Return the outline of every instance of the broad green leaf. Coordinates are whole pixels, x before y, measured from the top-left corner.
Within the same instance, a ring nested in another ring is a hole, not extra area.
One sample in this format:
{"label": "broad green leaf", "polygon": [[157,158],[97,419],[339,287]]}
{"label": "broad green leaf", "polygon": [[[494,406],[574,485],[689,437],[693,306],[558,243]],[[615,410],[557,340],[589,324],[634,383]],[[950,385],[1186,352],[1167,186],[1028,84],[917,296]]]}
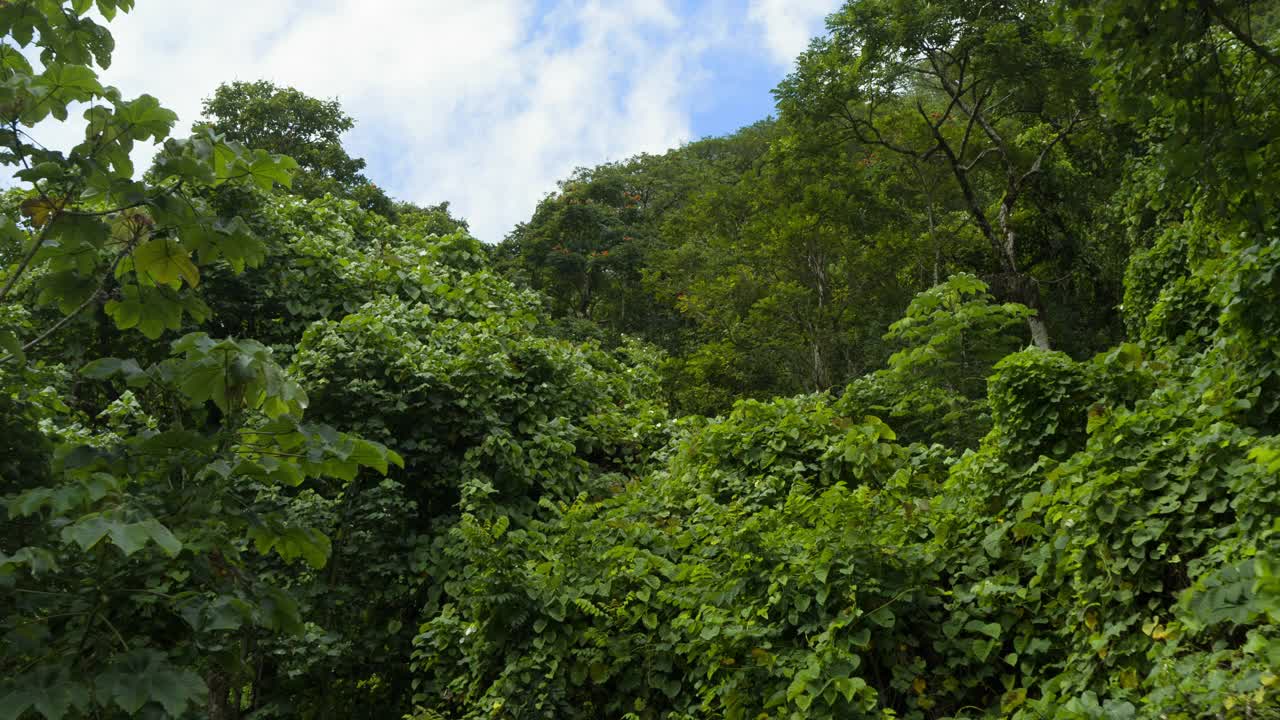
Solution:
{"label": "broad green leaf", "polygon": [[35,577],[51,572],[57,572],[59,568],[57,557],[54,553],[44,548],[34,547],[23,547],[11,555],[0,554],[0,575],[11,573],[19,566],[26,566]]}
{"label": "broad green leaf", "polygon": [[157,99],[149,95],[142,95],[130,102],[119,104],[116,108],[116,121],[127,128],[132,138],[136,140],[144,140],[151,139],[155,141],[163,140],[178,118],[177,114],[162,107]]}
{"label": "broad green leaf", "polygon": [[123,376],[126,381],[131,381],[146,374],[135,359],[102,358],[91,362],[84,366],[80,372],[86,377],[98,380],[104,380],[119,374]]}
{"label": "broad green leaf", "polygon": [[184,281],[191,287],[199,285],[199,272],[191,260],[189,252],[176,241],[166,238],[157,238],[149,241],[136,249],[132,256],[135,268],[140,273],[144,273],[152,278],[156,283],[176,288]]}
{"label": "broad green leaf", "polygon": [[152,650],[135,650],[115,660],[107,671],[98,676],[95,683],[96,690],[127,713],[136,714],[149,702],[157,703],[172,717],[181,716],[189,705],[200,703],[209,691],[200,676],[190,670],[176,666],[163,653]]}
{"label": "broad green leaf", "polygon": [[149,538],[153,541],[167,554],[171,557],[176,556],[182,549],[182,544],[169,529],[155,519],[150,519],[138,523]]}
{"label": "broad green leaf", "polygon": [[51,216],[60,210],[59,204],[53,200],[41,197],[25,199],[19,207],[23,215],[29,218],[33,226],[40,228],[47,224]]}
{"label": "broad green leaf", "polygon": [[108,524],[110,539],[127,557],[133,555],[145,546],[150,536],[146,529],[140,523],[127,523],[119,521],[113,521]]}
{"label": "broad green leaf", "polygon": [[324,568],[331,551],[331,542],[327,536],[313,528],[293,527],[283,528],[273,525],[257,525],[250,528],[249,535],[259,553],[266,554],[274,549],[283,559],[290,561],[301,558],[314,568]]}
{"label": "broad green leaf", "polygon": [[0,351],[12,357],[14,362],[21,364],[25,362],[26,358],[22,340],[13,332],[5,329],[0,329]]}
{"label": "broad green leaf", "polygon": [[89,706],[89,690],[83,683],[72,680],[65,668],[44,667],[13,679],[16,686],[6,693],[0,689],[0,718],[24,718],[24,711],[30,708],[49,720],[62,720],[72,709],[83,710]]}
{"label": "broad green leaf", "polygon": [[64,540],[76,543],[82,550],[88,551],[111,532],[111,524],[100,515],[93,515],[83,518],[62,530],[61,534]]}

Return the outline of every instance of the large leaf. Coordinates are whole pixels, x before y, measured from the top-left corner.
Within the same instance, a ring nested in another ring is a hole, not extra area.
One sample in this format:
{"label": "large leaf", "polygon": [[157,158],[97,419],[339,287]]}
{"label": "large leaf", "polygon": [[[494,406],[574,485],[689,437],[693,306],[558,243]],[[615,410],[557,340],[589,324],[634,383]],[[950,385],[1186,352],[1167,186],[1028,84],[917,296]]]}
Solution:
{"label": "large leaf", "polygon": [[149,702],[159,703],[171,717],[180,717],[190,704],[199,704],[209,691],[200,676],[190,670],[173,665],[165,654],[152,650],[136,650],[117,659],[106,672],[98,676],[95,684],[98,693],[112,701],[128,714],[136,714]]}
{"label": "large leaf", "polygon": [[62,530],[63,539],[76,543],[84,552],[90,550],[106,536],[127,556],[133,555],[144,548],[148,542],[154,542],[170,557],[181,551],[182,544],[166,527],[154,519],[128,523],[114,513],[85,516]]}
{"label": "large leaf", "polygon": [[314,528],[296,527],[281,527],[274,522],[252,526],[248,532],[259,553],[266,554],[273,549],[285,560],[290,561],[300,558],[305,559],[308,564],[317,569],[324,567],[331,551],[331,543],[328,537]]}
{"label": "large leaf", "polygon": [[146,274],[158,284],[178,288],[184,280],[192,288],[199,284],[199,273],[191,259],[189,252],[176,241],[168,238],[157,238],[149,241],[136,249],[133,254],[134,265],[137,272]]}
{"label": "large leaf", "polygon": [[0,685],[0,720],[18,720],[29,709],[42,715],[49,720],[59,720],[64,717],[73,709],[85,710],[89,704],[89,691],[82,682],[73,681],[65,668],[45,667],[14,678],[6,678],[9,682]]}

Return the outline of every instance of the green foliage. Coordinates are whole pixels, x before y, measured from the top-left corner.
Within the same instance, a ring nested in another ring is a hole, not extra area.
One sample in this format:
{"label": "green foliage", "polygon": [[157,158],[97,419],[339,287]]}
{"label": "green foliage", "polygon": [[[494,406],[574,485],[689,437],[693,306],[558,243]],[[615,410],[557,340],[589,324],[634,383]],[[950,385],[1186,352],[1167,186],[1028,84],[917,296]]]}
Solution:
{"label": "green foliage", "polygon": [[[339,141],[352,122],[336,104],[261,82],[223,85],[193,138],[169,138],[176,117],[148,95],[130,100],[97,80],[114,47],[102,22],[133,6],[124,0],[0,1],[0,157],[17,182],[0,201],[0,718],[332,718],[929,719],[1276,718],[1280,699],[1280,263],[1275,185],[1275,11],[1250,2],[979,3],[850,0],[777,91],[782,117],[654,156],[578,171],[497,249],[481,245],[447,207],[394,203],[365,180]],[[85,107],[85,141],[60,152],[32,136]],[[161,147],[150,171],[137,180],[129,153],[142,141]]]}
{"label": "green foliage", "polygon": [[257,199],[250,226],[266,245],[267,256],[259,266],[239,274],[226,267],[208,277],[202,296],[213,311],[208,329],[220,334],[252,336],[290,353],[310,324],[318,320],[338,320],[381,295],[394,295],[406,301],[430,304],[447,317],[474,318],[495,311],[518,314],[537,306],[533,297],[505,291],[506,283],[486,272],[487,258],[479,241],[460,231],[442,237],[423,233],[412,224],[393,225],[377,214],[360,208],[354,201],[328,197],[307,201],[294,198]]}
{"label": "green foliage", "polygon": [[[1239,171],[1215,187],[1159,184],[1171,161],[1161,135],[1143,136],[1158,151],[1130,163],[1109,206],[1130,211],[1123,230],[1136,241],[1126,280],[1125,309],[1135,339],[1082,362],[1060,352],[1022,350],[1012,326],[1031,315],[1027,307],[995,304],[979,279],[963,275],[917,297],[886,338],[901,347],[883,369],[851,384],[834,408],[818,395],[765,403],[742,400],[724,420],[684,420],[661,465],[609,497],[542,503],[547,515],[529,523],[464,517],[455,534],[464,567],[442,612],[428,617],[417,640],[422,708],[458,717],[1013,717],[1018,718],[1271,717],[1277,704],[1277,527],[1275,267],[1271,223],[1255,223],[1261,197]],[[965,125],[937,126],[926,115],[939,99],[906,79],[921,54],[948,52],[990,77],[948,97],[970,126],[980,123],[971,101],[1013,93],[1032,103],[1088,103],[1076,73],[1063,86],[1027,80],[1064,59],[1081,68],[1068,34],[1052,27],[1041,4],[1005,8],[1028,27],[1016,35],[976,6],[854,2],[832,21],[833,40],[816,44],[780,94],[785,112],[824,93],[845,103],[846,82],[862,82],[891,145],[913,140],[893,113],[898,93],[915,93],[937,148],[961,143]],[[1004,186],[1000,173],[984,174],[980,159],[1005,151],[1004,170],[1026,162],[1051,186],[1079,155],[1026,123],[1016,102],[994,118],[993,133],[960,157],[975,193],[997,193],[960,210],[976,223],[988,212],[1008,212],[1003,233],[1062,221],[1045,187]],[[713,268],[673,297],[765,348],[739,308],[803,307],[802,294],[764,288],[756,263],[739,263],[745,244],[717,259],[668,243],[672,267]],[[675,386],[711,408],[734,395],[715,386],[757,388],[729,332],[680,350]],[[911,629],[844,608],[835,631],[828,604],[838,591],[878,594]],[[881,421],[852,419],[878,411],[908,439],[949,445],[899,447]],[[1224,131],[1245,139],[1267,125],[1246,113]],[[1216,165],[1218,150],[1185,124],[1178,129]],[[840,558],[847,582],[828,590],[829,558]],[[1119,65],[1152,50],[1131,38]],[[1161,84],[1152,114],[1177,109]],[[785,235],[784,214],[763,221],[775,239]],[[650,259],[652,288],[671,271]],[[839,42],[863,57],[836,57],[828,51]],[[1013,190],[1032,199],[1024,210],[1006,201]],[[925,144],[914,169],[930,170]],[[848,520],[857,536],[828,530]],[[799,565],[778,564],[780,547]],[[1226,71],[1243,83],[1244,67]],[[1050,172],[1036,158],[1056,158]]]}
{"label": "green foliage", "polygon": [[390,218],[396,216],[396,207],[392,200],[361,173],[367,164],[362,158],[351,158],[342,145],[342,135],[354,128],[354,120],[344,112],[337,100],[322,100],[310,97],[293,88],[280,88],[267,80],[252,82],[233,82],[220,85],[203,104],[203,121],[216,131],[233,140],[294,158],[300,167],[296,180],[296,192],[310,200],[329,194],[354,200],[362,207]]}
{"label": "green foliage", "polygon": [[1198,341],[1211,332],[1217,319],[1214,307],[1209,296],[1210,287],[1200,278],[1192,278],[1190,268],[1196,264],[1196,251],[1188,245],[1191,240],[1207,240],[1204,234],[1183,226],[1174,226],[1163,232],[1151,247],[1136,252],[1131,258],[1126,280],[1125,307],[1127,323],[1132,333],[1146,341],[1155,343],[1185,336],[1195,336]]}
{"label": "green foliage", "polygon": [[990,428],[990,412],[986,400],[987,378],[999,361],[1023,343],[1015,329],[1032,311],[1018,304],[994,304],[985,283],[970,275],[958,273],[944,283],[918,295],[908,307],[904,318],[891,325],[885,340],[904,347],[888,359],[888,367],[857,380],[846,388],[840,404],[846,412],[882,412],[905,436],[918,441],[942,442],[951,446],[973,446]]}
{"label": "green foliage", "polygon": [[101,359],[83,368],[82,375],[131,389],[117,398],[118,411],[105,411],[111,432],[91,434],[67,425],[54,454],[51,479],[2,498],[3,515],[18,533],[8,534],[0,558],[0,581],[12,595],[1,624],[14,645],[5,659],[7,706],[19,717],[29,704],[48,718],[63,717],[69,706],[103,708],[113,703],[130,715],[151,701],[177,716],[188,702],[204,704],[205,685],[199,672],[224,662],[228,634],[247,626],[282,631],[300,624],[295,603],[279,590],[248,575],[242,539],[252,539],[259,553],[274,551],[288,561],[300,556],[321,567],[329,554],[325,536],[260,513],[253,501],[261,486],[295,486],[315,477],[352,479],[362,465],[383,471],[400,459],[382,446],[299,421],[306,395],[270,359],[269,351],[253,341],[216,341],[193,334],[173,343],[174,357],[147,368],[132,360]]}
{"label": "green foliage", "polygon": [[1061,457],[1079,448],[1083,443],[1091,393],[1085,371],[1063,353],[1028,350],[1008,356],[995,366],[996,373],[990,381],[990,405],[995,428],[989,437],[1004,457],[1012,461],[1033,460],[1041,455]]}
{"label": "green foliage", "polygon": [[[645,399],[655,388],[642,368],[628,368],[601,350],[536,336],[536,317],[530,310],[494,312],[495,302],[477,293],[465,293],[456,299],[479,318],[455,317],[452,305],[408,304],[389,298],[373,301],[339,322],[315,323],[300,343],[295,366],[308,380],[316,412],[322,416],[366,418],[355,426],[371,437],[397,441],[415,477],[414,495],[427,518],[447,513],[462,499],[462,508],[474,511],[495,502],[514,511],[544,495],[571,497],[599,472],[584,460],[593,460],[602,468],[626,468],[643,443],[637,432],[643,419],[654,419]],[[621,412],[640,412],[630,423],[619,423],[606,415]],[[465,280],[451,288],[470,290]],[[518,299],[522,294],[508,286],[507,291]]]}
{"label": "green foliage", "polygon": [[[879,698],[909,690],[918,667],[908,660],[916,649],[907,622],[926,593],[919,556],[873,540],[909,534],[896,492],[912,480],[902,465],[905,452],[879,422],[854,423],[838,417],[820,400],[742,403],[727,420],[688,430],[670,470],[636,482],[611,499],[542,503],[550,517],[520,528],[465,516],[455,532],[463,570],[450,589],[456,600],[422,627],[416,655],[427,707],[462,717],[828,717],[855,717],[876,707]],[[774,446],[792,441],[772,463],[767,454],[735,463],[731,452],[772,436]],[[819,485],[806,482],[804,466],[829,468]],[[745,498],[732,492],[744,486],[755,490]]]}
{"label": "green foliage", "polygon": [[819,398],[801,397],[764,404],[757,401],[740,401],[726,419],[711,422],[689,441],[690,446],[673,460],[671,470],[720,503],[737,502],[749,509],[773,505],[786,498],[799,482],[821,489],[839,483],[883,486],[898,468],[901,459],[886,442],[896,440],[895,434],[879,420],[870,416],[858,424],[840,414]]}
{"label": "green foliage", "polygon": [[[1081,243],[1089,214],[1089,191],[1103,188],[1080,175],[1080,168],[1096,162],[1107,176],[1116,177],[1105,156],[1084,159],[1065,148],[1088,133],[1088,124],[1099,120],[1089,86],[1089,68],[1079,46],[1052,25],[1052,4],[1036,0],[1005,2],[987,8],[973,3],[917,0],[854,0],[828,18],[828,35],[815,40],[797,62],[796,70],[775,91],[783,118],[802,127],[828,127],[889,158],[916,179],[934,234],[935,207],[941,199],[961,211],[986,248],[989,272],[999,278],[1002,294],[1037,311],[1026,319],[1035,345],[1049,348],[1048,308],[1042,289],[1044,272],[1061,260],[1072,260],[1087,253]],[[1076,280],[1086,295],[1092,283]]]}
{"label": "green foliage", "polygon": [[[92,9],[108,20],[132,2],[17,2],[0,5],[6,48],[39,48],[39,58],[7,51],[0,74],[0,144],[22,190],[6,193],[4,270],[0,275],[0,393],[6,442],[21,445],[6,453],[0,490],[0,586],[4,590],[0,604],[0,707],[5,717],[176,717],[227,702],[219,679],[243,670],[240,643],[250,636],[296,632],[301,626],[297,603],[282,587],[253,573],[255,551],[324,566],[331,546],[325,534],[268,510],[258,497],[272,488],[350,481],[365,467],[383,473],[403,461],[384,446],[302,420],[307,396],[260,342],[187,334],[169,347],[123,336],[136,329],[148,341],[208,319],[210,309],[199,296],[204,275],[259,264],[266,247],[236,212],[217,213],[207,197],[218,192],[264,192],[291,184],[295,161],[246,147],[206,128],[187,140],[167,137],[177,117],[146,94],[131,101],[98,82],[95,67],[109,64],[112,38],[88,13]],[[85,140],[66,152],[47,148],[31,135],[42,120],[66,120],[72,103],[87,104]],[[162,147],[145,179],[135,180],[130,153],[138,141],[158,142]],[[137,358],[105,358],[105,349],[137,347]]]}

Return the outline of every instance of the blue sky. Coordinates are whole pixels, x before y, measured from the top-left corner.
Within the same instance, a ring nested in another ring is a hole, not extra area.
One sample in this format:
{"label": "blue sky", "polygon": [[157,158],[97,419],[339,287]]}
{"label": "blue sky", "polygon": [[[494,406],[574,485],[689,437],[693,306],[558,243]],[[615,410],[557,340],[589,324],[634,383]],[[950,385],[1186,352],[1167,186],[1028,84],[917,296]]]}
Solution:
{"label": "blue sky", "polygon": [[730,47],[704,56],[704,66],[707,76],[702,93],[692,106],[691,125],[694,137],[702,137],[729,133],[774,113],[774,103],[771,91],[785,75],[788,68],[755,48]]}
{"label": "blue sky", "polygon": [[[369,160],[368,176],[396,197],[426,204],[448,199],[482,240],[496,243],[575,167],[621,159],[639,152],[660,152],[693,139],[729,132],[772,113],[771,89],[789,71],[793,58],[821,28],[824,16],[838,7],[838,0],[250,0],[139,0],[135,10],[110,25],[118,43],[115,61],[103,77],[129,95],[152,93],[181,116],[180,133],[199,115],[200,102],[222,81],[267,79],[323,98],[337,97],[359,124],[346,140],[351,151]],[[50,143],[70,139],[76,128],[41,128]]]}

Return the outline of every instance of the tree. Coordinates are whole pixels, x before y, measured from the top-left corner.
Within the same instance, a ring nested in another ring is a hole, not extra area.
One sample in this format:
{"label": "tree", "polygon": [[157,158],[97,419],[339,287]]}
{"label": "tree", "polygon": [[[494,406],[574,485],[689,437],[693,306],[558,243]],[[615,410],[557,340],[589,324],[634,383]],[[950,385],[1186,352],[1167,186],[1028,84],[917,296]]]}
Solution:
{"label": "tree", "polygon": [[468,222],[464,219],[454,217],[451,212],[449,200],[433,205],[422,207],[406,202],[397,202],[394,215],[398,226],[404,231],[430,235],[444,236],[459,232],[467,232],[469,228]]}
{"label": "tree", "polygon": [[[485,248],[447,206],[396,205],[394,221],[344,195],[291,193],[295,163],[200,126],[190,139],[169,138],[175,118],[150,96],[129,99],[97,80],[113,45],[103,22],[133,5],[127,0],[0,0],[0,159],[18,179],[0,198],[0,720],[407,717],[412,720],[849,718],[1061,720],[1276,717],[1280,690],[1280,232],[1275,9],[1241,0],[1061,0],[1056,14],[1040,3],[851,2],[784,88],[784,117],[676,149],[575,172],[500,249]],[[992,232],[1043,291],[1041,313],[1060,351],[1027,348],[1029,307],[1017,303]],[[79,102],[88,123],[84,142],[56,149],[40,135]],[[1111,343],[1117,270],[1121,266],[1129,342]],[[129,152],[138,141],[162,146],[150,170],[135,179]],[[1079,52],[1090,58],[1093,90],[1077,89]],[[300,153],[329,143],[295,136]]]}
{"label": "tree", "polygon": [[887,359],[887,367],[853,381],[844,391],[840,409],[851,415],[871,414],[885,417],[902,437],[921,442],[942,442],[951,447],[974,447],[990,429],[990,413],[987,404],[987,379],[996,363],[1026,344],[1026,338],[1013,331],[1031,311],[1022,305],[993,303],[986,284],[969,274],[958,274],[916,296],[901,319],[891,325],[885,338],[901,348]]}
{"label": "tree", "polygon": [[354,127],[354,120],[344,112],[337,99],[322,100],[311,97],[293,88],[280,88],[267,80],[252,82],[236,82],[220,85],[204,103],[202,120],[229,139],[294,158],[300,167],[294,182],[295,191],[309,199],[328,194],[356,200],[361,206],[394,218],[395,206],[385,193],[364,176],[365,160],[351,157],[342,145],[342,136]]}
{"label": "tree", "polygon": [[[639,285],[637,246],[645,235],[643,196],[633,185],[627,173],[616,167],[605,166],[590,171],[583,169],[561,184],[561,192],[541,201],[531,220],[518,226],[506,241],[508,253],[518,255],[534,287],[547,293],[553,300],[556,312],[579,318],[595,318],[625,327],[627,290]],[[602,313],[600,309],[602,302],[610,306]]]}
{"label": "tree", "polygon": [[829,36],[817,39],[798,61],[797,68],[776,90],[783,116],[801,122],[835,122],[855,139],[900,155],[912,164],[937,160],[947,168],[963,198],[965,208],[1000,267],[1000,279],[1012,298],[1038,312],[1027,320],[1035,344],[1046,349],[1050,345],[1039,281],[1025,270],[1028,240],[1020,230],[1033,187],[1058,148],[1094,117],[1087,67],[1077,46],[1056,36],[1050,5],[1042,0],[1022,0],[983,4],[913,0],[853,0],[828,20]]}
{"label": "tree", "polygon": [[[188,333],[161,350],[149,342],[207,318],[208,308],[196,294],[205,271],[217,264],[240,270],[261,260],[262,245],[239,216],[219,216],[201,196],[219,187],[289,187],[296,164],[286,157],[249,149],[205,127],[186,140],[168,137],[176,116],[148,94],[132,99],[100,83],[96,69],[110,63],[111,34],[89,14],[90,2],[9,2],[0,6],[0,145],[0,163],[13,168],[22,191],[6,193],[0,232],[8,263],[0,275],[0,381],[6,435],[25,440],[21,453],[0,463],[0,633],[0,708],[7,717],[182,716],[195,704],[217,719],[236,717],[244,673],[242,638],[300,629],[296,603],[283,589],[246,572],[251,551],[324,566],[330,543],[320,532],[254,507],[259,491],[325,478],[350,479],[364,466],[383,472],[400,458],[384,447],[303,420],[306,395],[259,342]],[[97,357],[86,365],[59,349],[119,331],[143,335],[134,345],[162,359]],[[53,149],[34,138],[44,121],[65,121],[75,103],[84,103],[85,139],[68,150]],[[139,140],[163,143],[149,174],[136,180],[129,154]],[[129,0],[99,0],[96,11],[108,20],[133,6]],[[85,320],[95,316],[107,327],[85,332]]]}

